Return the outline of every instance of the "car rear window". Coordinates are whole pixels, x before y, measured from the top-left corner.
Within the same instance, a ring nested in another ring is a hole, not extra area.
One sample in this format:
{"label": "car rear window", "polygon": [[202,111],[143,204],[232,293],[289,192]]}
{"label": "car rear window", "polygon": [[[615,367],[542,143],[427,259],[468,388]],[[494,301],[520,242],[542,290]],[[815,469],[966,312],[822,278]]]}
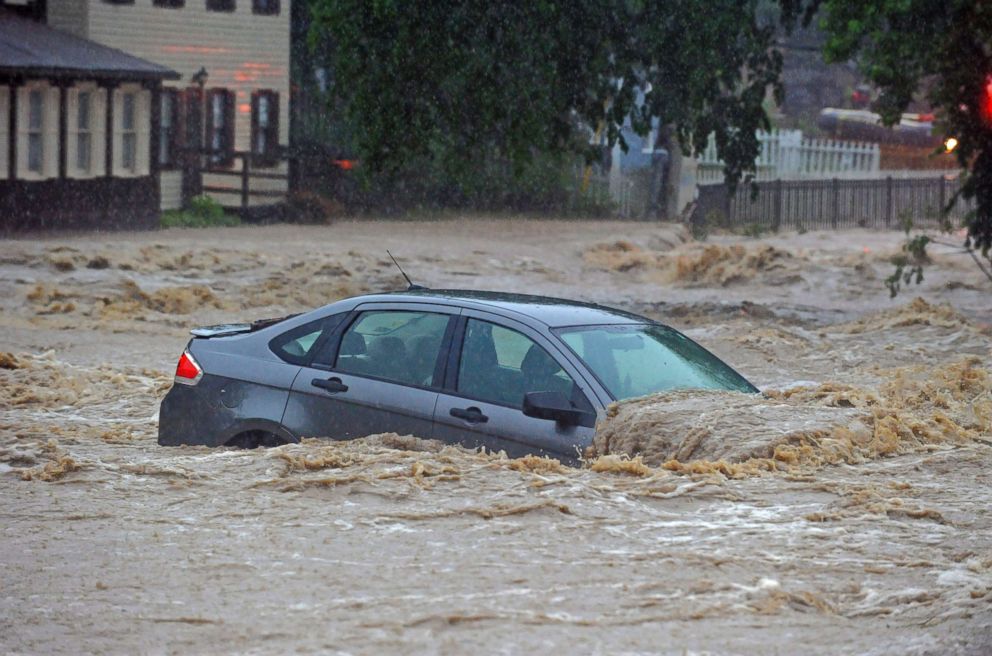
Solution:
{"label": "car rear window", "polygon": [[344,333],[335,366],[336,371],[371,377],[411,386],[428,387],[433,385],[438,361],[445,333],[450,321],[450,315],[430,312],[400,310],[366,311]]}
{"label": "car rear window", "polygon": [[283,360],[289,363],[303,365],[307,364],[315,346],[322,335],[334,330],[343,320],[348,313],[338,313],[296,327],[272,339],[269,344],[270,349]]}

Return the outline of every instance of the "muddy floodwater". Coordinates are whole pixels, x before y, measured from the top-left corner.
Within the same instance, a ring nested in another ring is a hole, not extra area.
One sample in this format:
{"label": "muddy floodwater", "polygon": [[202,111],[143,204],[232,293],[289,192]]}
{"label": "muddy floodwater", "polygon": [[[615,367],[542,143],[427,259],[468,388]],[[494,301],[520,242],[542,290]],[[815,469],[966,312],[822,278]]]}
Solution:
{"label": "muddy floodwater", "polygon": [[[695,243],[679,228],[654,224],[481,220],[285,226],[0,240],[0,652],[16,654],[383,653],[990,654],[992,641],[992,290],[967,257],[936,248],[924,282],[891,299],[883,284],[902,240],[899,233],[856,231],[780,235],[761,240],[717,235]],[[509,459],[408,436],[376,435],[350,442],[315,441],[256,451],[156,446],[157,411],[192,326],[300,311],[355,293],[403,287],[384,250],[390,248],[416,282],[433,287],[522,291],[600,302],[649,315],[684,331],[744,373],[765,395],[675,392],[610,407],[581,468],[539,458]]]}

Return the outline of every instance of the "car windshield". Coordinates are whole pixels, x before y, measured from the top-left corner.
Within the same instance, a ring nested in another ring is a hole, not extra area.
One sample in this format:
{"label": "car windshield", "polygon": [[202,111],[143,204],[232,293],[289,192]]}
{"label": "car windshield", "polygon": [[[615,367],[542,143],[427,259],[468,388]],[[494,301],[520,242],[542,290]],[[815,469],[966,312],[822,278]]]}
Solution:
{"label": "car windshield", "polygon": [[676,330],[660,325],[599,325],[563,328],[554,331],[601,381],[615,399],[622,400],[673,389],[715,389],[753,393],[758,391],[753,385],[721,360]]}

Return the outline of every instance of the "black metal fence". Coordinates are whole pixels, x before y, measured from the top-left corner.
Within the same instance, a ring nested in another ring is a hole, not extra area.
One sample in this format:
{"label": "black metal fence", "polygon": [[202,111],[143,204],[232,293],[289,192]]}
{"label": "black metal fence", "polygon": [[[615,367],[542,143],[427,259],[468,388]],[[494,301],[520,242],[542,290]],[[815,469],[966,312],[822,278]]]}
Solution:
{"label": "black metal fence", "polygon": [[[940,177],[933,178],[850,180],[835,179],[798,181],[771,181],[738,186],[734,194],[730,194],[725,184],[700,186],[697,206],[694,220],[731,228],[755,227],[774,230],[781,228],[818,229],[860,227],[881,228],[902,228],[908,219],[917,227],[940,225],[943,220],[942,209],[953,199],[961,184],[959,177]],[[959,198],[947,216],[952,220],[960,219],[969,209],[969,205]]]}

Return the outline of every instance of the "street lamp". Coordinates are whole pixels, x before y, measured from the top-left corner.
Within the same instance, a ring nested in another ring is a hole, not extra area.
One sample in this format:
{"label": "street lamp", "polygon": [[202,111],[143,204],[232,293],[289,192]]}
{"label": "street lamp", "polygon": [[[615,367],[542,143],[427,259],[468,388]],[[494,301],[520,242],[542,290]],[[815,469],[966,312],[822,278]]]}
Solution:
{"label": "street lamp", "polygon": [[197,85],[202,90],[206,83],[208,77],[208,73],[205,67],[201,66],[199,70],[191,76],[191,82]]}

